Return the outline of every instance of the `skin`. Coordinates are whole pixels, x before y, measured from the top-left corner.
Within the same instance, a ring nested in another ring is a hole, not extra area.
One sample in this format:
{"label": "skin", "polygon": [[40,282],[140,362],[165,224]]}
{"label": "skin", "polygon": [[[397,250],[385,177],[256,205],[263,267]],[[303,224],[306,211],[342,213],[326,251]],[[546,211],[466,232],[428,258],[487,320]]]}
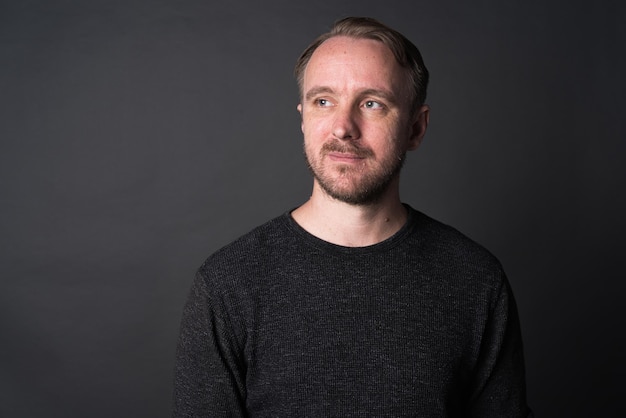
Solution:
{"label": "skin", "polygon": [[387,47],[376,40],[333,37],[319,46],[312,56],[304,72],[302,98],[297,110],[301,113],[305,153],[314,178],[313,191],[310,199],[291,214],[305,230],[326,241],[345,246],[362,246],[371,245],[388,238],[403,226],[407,215],[399,195],[399,172],[406,153],[418,148],[424,136],[428,122],[429,108],[425,105],[412,113],[406,74]]}

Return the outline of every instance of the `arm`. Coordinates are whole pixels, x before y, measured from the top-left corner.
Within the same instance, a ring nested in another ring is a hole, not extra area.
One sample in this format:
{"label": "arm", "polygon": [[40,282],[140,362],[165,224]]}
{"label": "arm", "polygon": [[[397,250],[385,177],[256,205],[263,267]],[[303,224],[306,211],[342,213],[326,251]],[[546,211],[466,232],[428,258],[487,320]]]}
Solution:
{"label": "arm", "polygon": [[245,366],[239,355],[240,352],[220,299],[211,296],[206,279],[199,272],[193,285],[183,312],[180,334],[177,350],[174,389],[174,404],[173,417],[245,417]]}
{"label": "arm", "polygon": [[521,333],[517,309],[512,291],[507,280],[503,277],[503,281],[497,293],[495,301],[491,309],[490,317],[484,332],[473,392],[470,401],[470,417],[532,417],[533,415],[526,402],[526,394],[525,371]]}

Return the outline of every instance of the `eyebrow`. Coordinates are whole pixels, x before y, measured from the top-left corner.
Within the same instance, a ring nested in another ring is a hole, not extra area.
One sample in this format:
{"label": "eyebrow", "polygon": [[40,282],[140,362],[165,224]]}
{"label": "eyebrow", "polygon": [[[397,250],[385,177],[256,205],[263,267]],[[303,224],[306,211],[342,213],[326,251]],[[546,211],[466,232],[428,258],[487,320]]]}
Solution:
{"label": "eyebrow", "polygon": [[[394,94],[385,90],[377,89],[366,89],[359,92],[359,96],[376,96],[381,98],[391,103],[397,103],[398,100]],[[327,86],[315,86],[308,91],[305,96],[306,102],[321,94],[330,94],[335,93],[333,89]]]}
{"label": "eyebrow", "polygon": [[322,86],[317,86],[312,88],[306,93],[305,97],[306,101],[308,101],[318,95],[323,94],[333,93],[334,91],[330,87]]}
{"label": "eyebrow", "polygon": [[367,89],[361,92],[362,97],[363,96],[376,96],[381,98],[388,102],[392,103],[396,104],[398,100],[394,94],[386,90],[376,89]]}

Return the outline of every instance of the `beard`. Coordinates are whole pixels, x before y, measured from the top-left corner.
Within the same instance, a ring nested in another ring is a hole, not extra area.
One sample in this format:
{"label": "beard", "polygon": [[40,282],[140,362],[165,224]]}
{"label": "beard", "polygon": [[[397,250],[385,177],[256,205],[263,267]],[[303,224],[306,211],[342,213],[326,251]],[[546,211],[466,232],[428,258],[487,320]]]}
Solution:
{"label": "beard", "polygon": [[[357,146],[353,143],[338,141],[325,143],[320,150],[319,154],[316,159],[307,152],[306,145],[304,151],[308,167],[320,187],[331,197],[342,202],[354,205],[366,205],[378,202],[385,193],[393,180],[399,175],[405,160],[406,152],[390,155],[375,167],[368,167],[367,160],[371,161],[374,156],[371,150]],[[331,152],[349,153],[364,159],[360,164],[338,164],[332,167],[324,165],[324,157]]]}

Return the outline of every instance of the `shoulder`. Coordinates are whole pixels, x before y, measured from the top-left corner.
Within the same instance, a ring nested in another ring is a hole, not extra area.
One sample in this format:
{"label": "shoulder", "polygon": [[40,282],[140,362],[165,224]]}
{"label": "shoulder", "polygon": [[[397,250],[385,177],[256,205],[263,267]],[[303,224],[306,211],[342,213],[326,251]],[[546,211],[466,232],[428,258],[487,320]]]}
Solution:
{"label": "shoulder", "polygon": [[417,243],[424,256],[451,272],[467,277],[489,281],[492,286],[499,287],[506,280],[502,265],[498,259],[486,248],[455,228],[432,218],[412,208],[414,217],[412,237]]}
{"label": "shoulder", "polygon": [[284,246],[290,233],[286,215],[282,215],[259,226],[216,251],[205,260],[198,269],[192,285],[189,305],[194,309],[206,309],[210,308],[214,315],[224,318],[230,318],[234,327],[241,331],[238,335],[242,333],[245,326],[241,325],[238,319],[249,317],[256,304],[267,294],[267,277],[272,268],[279,262],[280,258],[279,254],[285,253],[278,248]]}
{"label": "shoulder", "polygon": [[256,260],[274,252],[275,248],[284,244],[289,234],[289,229],[286,215],[281,215],[257,227],[226,245],[216,251],[207,258],[199,268],[199,273],[206,273],[216,270],[220,271],[236,268],[242,268]]}
{"label": "shoulder", "polygon": [[290,222],[289,214],[285,213],[259,226],[216,251],[207,258],[198,269],[196,281],[201,281],[203,286],[207,287],[207,292],[224,295],[237,295],[245,297],[251,296],[268,286],[272,273],[297,255],[301,246]]}
{"label": "shoulder", "polygon": [[486,248],[454,227],[443,223],[424,214],[416,211],[417,215],[416,227],[420,235],[431,244],[444,254],[463,256],[487,262],[498,262],[494,255]]}

